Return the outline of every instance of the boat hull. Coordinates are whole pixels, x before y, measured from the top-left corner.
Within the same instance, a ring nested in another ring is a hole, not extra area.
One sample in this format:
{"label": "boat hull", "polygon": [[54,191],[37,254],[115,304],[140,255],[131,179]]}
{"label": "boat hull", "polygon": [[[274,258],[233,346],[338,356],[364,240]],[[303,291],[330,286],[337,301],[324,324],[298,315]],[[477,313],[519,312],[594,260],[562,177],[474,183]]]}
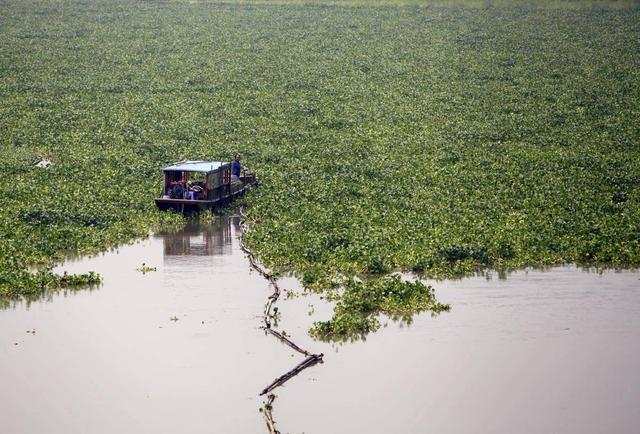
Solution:
{"label": "boat hull", "polygon": [[206,210],[215,210],[225,206],[246,193],[252,186],[257,184],[257,180],[253,182],[245,184],[243,187],[233,192],[213,200],[201,200],[179,199],[160,197],[155,199],[156,206],[161,210],[174,210],[183,213],[187,213],[200,212]]}

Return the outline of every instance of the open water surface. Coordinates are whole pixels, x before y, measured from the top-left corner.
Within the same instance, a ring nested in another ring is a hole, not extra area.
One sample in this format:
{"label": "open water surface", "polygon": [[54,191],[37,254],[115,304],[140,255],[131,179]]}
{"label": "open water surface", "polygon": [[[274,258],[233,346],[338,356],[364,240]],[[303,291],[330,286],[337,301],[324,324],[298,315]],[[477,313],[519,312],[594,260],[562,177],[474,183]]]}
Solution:
{"label": "open water surface", "polygon": [[[332,307],[315,296],[279,299],[280,325],[296,343],[316,353],[323,352],[325,363],[310,368],[277,390],[273,414],[281,433],[634,433],[640,424],[640,274],[634,272],[586,272],[570,266],[543,271],[520,271],[503,278],[493,275],[450,281],[432,282],[439,300],[452,304],[452,311],[433,318],[428,313],[416,316],[411,325],[392,323],[360,342],[339,345],[315,342],[306,333],[313,321],[330,317]],[[52,294],[33,302],[12,303],[0,311],[0,433],[266,433],[258,392],[275,378],[298,364],[304,358],[259,329],[264,302],[271,291],[265,280],[251,269],[238,244],[238,220],[222,219],[210,226],[191,226],[176,234],[163,234],[97,257],[70,261],[58,269],[73,272],[98,271],[105,281],[98,289]],[[296,280],[282,279],[283,289],[300,290]],[[158,270],[144,274],[136,270],[144,263]]]}

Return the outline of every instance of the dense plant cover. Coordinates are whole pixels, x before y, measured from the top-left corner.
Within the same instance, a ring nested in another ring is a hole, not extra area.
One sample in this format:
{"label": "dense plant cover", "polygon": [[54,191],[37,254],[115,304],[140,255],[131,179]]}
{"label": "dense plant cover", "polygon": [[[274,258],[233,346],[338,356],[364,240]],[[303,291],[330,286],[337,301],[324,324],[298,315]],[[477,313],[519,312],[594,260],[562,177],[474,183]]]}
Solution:
{"label": "dense plant cover", "polygon": [[[144,235],[164,219],[175,222],[175,216],[155,212],[152,198],[159,192],[161,165],[181,159],[228,159],[236,150],[261,177],[263,186],[247,199],[253,226],[246,240],[272,269],[297,271],[309,288],[326,289],[337,275],[383,275],[400,268],[437,276],[468,272],[477,267],[517,267],[532,264],[584,262],[633,267],[640,265],[640,62],[640,7],[632,2],[534,2],[336,3],[262,2],[256,3],[8,0],[0,8],[0,295],[39,291],[42,285],[30,267],[50,265],[69,254],[94,252]],[[54,162],[47,170],[32,167],[37,158],[48,157]]]}

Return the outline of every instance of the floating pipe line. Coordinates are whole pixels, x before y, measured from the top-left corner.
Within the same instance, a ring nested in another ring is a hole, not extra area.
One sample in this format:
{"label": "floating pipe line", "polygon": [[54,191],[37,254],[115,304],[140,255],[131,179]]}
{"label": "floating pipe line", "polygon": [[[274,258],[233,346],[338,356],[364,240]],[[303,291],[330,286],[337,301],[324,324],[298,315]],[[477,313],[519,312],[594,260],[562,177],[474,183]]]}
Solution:
{"label": "floating pipe line", "polygon": [[240,226],[241,230],[241,235],[239,240],[240,248],[248,257],[251,267],[265,278],[273,289],[273,293],[269,296],[265,305],[263,320],[264,324],[261,328],[265,331],[265,334],[270,334],[289,347],[307,357],[292,369],[277,378],[260,392],[259,396],[267,395],[267,400],[261,408],[269,434],[281,434],[276,428],[272,413],[274,400],[277,397],[271,392],[302,372],[306,369],[319,363],[323,363],[323,353],[315,354],[309,352],[296,344],[282,333],[272,328],[272,320],[276,321],[272,310],[277,312],[277,307],[273,307],[280,297],[281,291],[276,278],[257,261],[252,251],[244,243],[242,237],[247,231],[246,222],[248,219],[242,206],[239,211],[241,216]]}

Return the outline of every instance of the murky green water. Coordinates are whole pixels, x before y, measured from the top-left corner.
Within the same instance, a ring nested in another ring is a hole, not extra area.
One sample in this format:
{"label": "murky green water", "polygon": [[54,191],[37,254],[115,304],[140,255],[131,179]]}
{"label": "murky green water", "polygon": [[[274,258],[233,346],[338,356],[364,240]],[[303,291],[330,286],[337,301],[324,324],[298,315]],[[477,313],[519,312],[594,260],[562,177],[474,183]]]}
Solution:
{"label": "murky green water", "polygon": [[[452,311],[434,318],[420,314],[409,327],[392,323],[364,341],[339,346],[315,342],[305,334],[313,321],[330,317],[331,307],[314,296],[280,300],[281,327],[300,345],[325,354],[325,364],[313,366],[275,392],[274,417],[282,433],[541,433],[636,433],[640,391],[640,274],[631,272],[586,273],[571,266],[544,271],[515,272],[504,279],[482,277],[433,283],[440,301],[452,303]],[[0,311],[0,415],[3,433],[265,433],[258,392],[275,378],[300,362],[303,358],[260,330],[262,308],[270,291],[262,277],[252,271],[239,248],[237,220],[223,220],[209,227],[190,227],[175,235],[160,235],[105,255],[69,262],[60,269],[75,271],[98,270],[106,280],[99,289],[56,294],[31,303],[16,303]],[[297,281],[283,278],[283,288],[298,290]],[[145,275],[136,270],[144,263],[158,269]]]}

